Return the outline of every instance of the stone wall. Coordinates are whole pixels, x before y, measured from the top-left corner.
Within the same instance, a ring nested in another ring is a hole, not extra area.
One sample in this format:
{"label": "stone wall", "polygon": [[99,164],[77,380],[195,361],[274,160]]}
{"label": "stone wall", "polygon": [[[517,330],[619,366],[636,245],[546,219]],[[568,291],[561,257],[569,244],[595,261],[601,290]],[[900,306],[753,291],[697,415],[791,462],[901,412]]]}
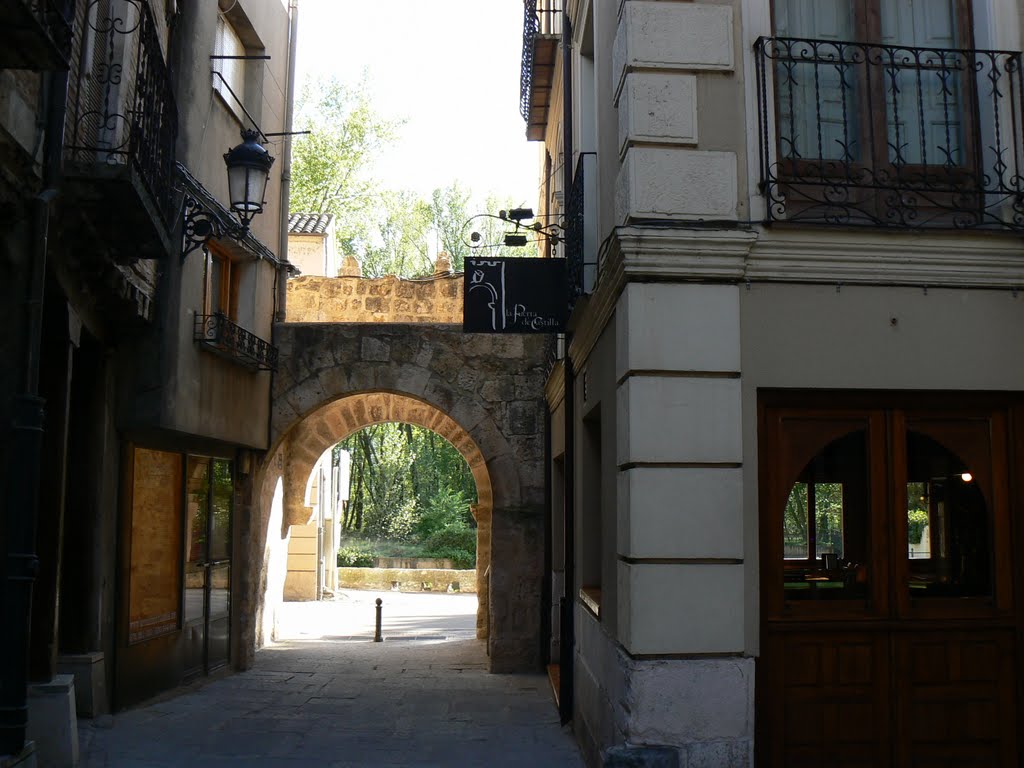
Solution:
{"label": "stone wall", "polygon": [[444,592],[477,593],[477,570],[429,569],[346,567],[337,568],[339,585],[344,588],[384,591],[421,592],[425,591]]}
{"label": "stone wall", "polygon": [[378,278],[302,276],[288,280],[286,309],[288,322],[317,323],[343,322],[358,323],[420,323],[461,324],[463,311],[462,274],[449,274],[430,278],[407,279],[391,276]]}

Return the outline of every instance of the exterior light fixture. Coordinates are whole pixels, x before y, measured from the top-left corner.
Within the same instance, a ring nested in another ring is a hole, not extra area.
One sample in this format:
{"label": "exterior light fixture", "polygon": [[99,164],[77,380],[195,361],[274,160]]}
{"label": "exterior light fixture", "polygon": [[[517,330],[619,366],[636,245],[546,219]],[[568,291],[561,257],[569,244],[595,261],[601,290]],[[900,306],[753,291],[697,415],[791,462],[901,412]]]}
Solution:
{"label": "exterior light fixture", "polygon": [[243,231],[248,229],[249,224],[255,215],[262,212],[270,170],[275,160],[264,147],[257,142],[261,133],[250,129],[246,129],[241,132],[243,143],[229,150],[223,157],[227,167],[230,208],[239,218],[243,227]]}

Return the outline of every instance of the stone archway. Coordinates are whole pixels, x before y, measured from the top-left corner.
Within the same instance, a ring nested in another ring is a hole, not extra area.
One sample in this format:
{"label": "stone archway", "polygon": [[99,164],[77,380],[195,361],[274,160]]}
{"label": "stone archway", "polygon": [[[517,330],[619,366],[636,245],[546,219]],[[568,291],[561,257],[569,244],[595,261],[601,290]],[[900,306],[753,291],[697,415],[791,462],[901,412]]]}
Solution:
{"label": "stone archway", "polygon": [[548,343],[541,337],[465,335],[459,326],[432,324],[289,323],[275,326],[274,338],[282,360],[274,379],[270,449],[254,474],[252,486],[254,514],[239,527],[243,545],[248,547],[247,570],[238,577],[241,605],[236,656],[244,667],[255,648],[268,639],[272,618],[266,607],[284,581],[275,556],[293,521],[306,515],[302,492],[310,470],[327,447],[364,426],[381,421],[407,420],[443,434],[468,460],[482,501],[476,515],[483,526],[490,522],[489,577],[482,576],[487,597],[486,614],[479,622],[486,630],[492,672],[534,671],[540,665],[544,529],[544,388]]}
{"label": "stone archway", "polygon": [[327,448],[368,426],[388,422],[403,422],[429,429],[449,441],[465,459],[473,476],[477,491],[477,502],[472,511],[477,523],[477,591],[479,601],[477,617],[477,638],[486,639],[488,635],[489,602],[487,576],[491,555],[491,526],[493,495],[490,477],[483,454],[470,435],[452,419],[430,404],[408,396],[385,392],[373,392],[347,396],[323,406],[306,417],[288,436],[289,448],[284,474],[283,526],[302,525],[308,521],[310,509],[305,505],[304,490],[317,459]]}

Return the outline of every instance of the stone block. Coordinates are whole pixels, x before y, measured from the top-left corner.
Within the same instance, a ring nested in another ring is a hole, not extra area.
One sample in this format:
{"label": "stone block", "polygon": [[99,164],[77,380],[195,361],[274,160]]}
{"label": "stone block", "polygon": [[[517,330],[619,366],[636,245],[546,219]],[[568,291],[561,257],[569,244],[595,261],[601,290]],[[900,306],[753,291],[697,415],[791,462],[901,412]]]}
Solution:
{"label": "stone block", "polygon": [[616,314],[616,380],[620,379],[630,371],[663,371],[740,372],[740,328],[739,287],[734,285],[714,285],[691,283],[631,283],[626,286],[619,299]]}
{"label": "stone block", "polygon": [[632,564],[619,561],[618,566],[618,601],[620,640],[627,652],[636,655],[660,654],[720,654],[739,653],[744,650],[744,566],[740,564]]}
{"label": "stone block", "polygon": [[713,152],[679,148],[638,146],[627,148],[615,189],[616,218],[619,223],[626,223],[635,218],[648,219],[734,221],[737,217],[737,160],[734,152]]}
{"label": "stone block", "polygon": [[685,768],[749,768],[754,726],[754,660],[749,658],[696,659],[643,661],[635,660],[628,662],[629,684],[620,703],[627,714],[627,739],[633,743],[657,743],[677,746],[683,756]]}
{"label": "stone block", "polygon": [[617,463],[621,465],[643,462],[700,463],[738,463],[742,461],[741,416],[741,388],[739,378],[726,378],[647,376],[631,376],[620,385],[617,392]]}
{"label": "stone block", "polygon": [[106,688],[105,658],[101,651],[88,653],[59,655],[57,664],[58,672],[62,675],[71,675],[74,679],[76,714],[81,717],[93,717],[110,712]]}
{"label": "stone block", "polygon": [[612,50],[612,74],[618,96],[627,73],[635,69],[654,70],[697,70],[730,71],[734,65],[733,32],[733,15],[731,6],[694,3],[666,2],[662,0],[632,0],[624,5]]}
{"label": "stone block", "polygon": [[26,739],[36,742],[38,763],[42,766],[67,767],[77,766],[79,759],[79,748],[75,700],[74,679],[72,675],[58,674],[49,682],[30,685],[28,691],[28,723],[26,731]]}
{"label": "stone block", "polygon": [[369,362],[390,362],[391,358],[391,352],[390,345],[386,342],[371,336],[367,336],[362,339],[360,359]]}
{"label": "stone block", "polygon": [[743,512],[742,469],[720,468],[637,467],[618,473],[618,554],[632,558],[743,558]]}
{"label": "stone block", "polygon": [[618,107],[620,155],[624,155],[627,145],[638,142],[693,145],[698,144],[697,98],[696,75],[645,73],[627,73]]}

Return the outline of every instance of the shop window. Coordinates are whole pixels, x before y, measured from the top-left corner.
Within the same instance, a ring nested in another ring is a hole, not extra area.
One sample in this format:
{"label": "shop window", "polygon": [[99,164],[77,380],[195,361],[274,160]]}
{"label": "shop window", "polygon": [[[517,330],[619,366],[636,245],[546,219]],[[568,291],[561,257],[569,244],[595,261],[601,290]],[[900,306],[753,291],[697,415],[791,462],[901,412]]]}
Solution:
{"label": "shop window", "polygon": [[141,642],[176,631],[180,625],[181,529],[179,504],[182,478],[182,458],[180,454],[137,448],[132,451],[132,478],[130,504],[131,516],[128,593],[129,624],[128,631],[128,644]]}

